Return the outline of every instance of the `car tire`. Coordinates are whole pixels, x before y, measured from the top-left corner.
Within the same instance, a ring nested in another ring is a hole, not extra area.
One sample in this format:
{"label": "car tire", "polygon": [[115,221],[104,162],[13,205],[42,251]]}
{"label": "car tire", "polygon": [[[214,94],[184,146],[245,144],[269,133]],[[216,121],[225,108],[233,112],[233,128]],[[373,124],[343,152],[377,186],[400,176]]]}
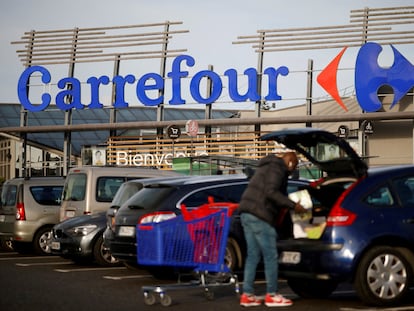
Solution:
{"label": "car tire", "polygon": [[290,288],[298,295],[304,298],[313,299],[320,299],[329,297],[337,287],[338,283],[334,281],[322,280],[318,280],[298,278],[288,278],[287,282]]}
{"label": "car tire", "polygon": [[10,252],[14,250],[13,248],[13,244],[11,240],[0,239],[0,249],[3,251]]}
{"label": "car tire", "polygon": [[41,255],[51,255],[51,251],[50,244],[52,237],[52,228],[50,227],[46,227],[39,229],[39,230],[35,235],[33,241],[33,249],[36,254]]}
{"label": "car tire", "polygon": [[240,253],[239,247],[237,243],[234,239],[230,238],[229,238],[226,246],[224,258],[225,262],[225,264],[229,269],[230,271],[234,271],[240,266],[239,264],[239,260],[237,254]]}
{"label": "car tire", "polygon": [[414,256],[412,252],[405,248],[400,247],[382,246],[376,246],[366,252],[359,263],[356,273],[354,284],[355,289],[360,299],[369,304],[378,306],[395,305],[399,303],[406,297],[410,283],[413,277],[413,269],[412,264],[414,261]]}
{"label": "car tire", "polygon": [[96,262],[98,264],[101,266],[116,266],[120,265],[120,264],[119,260],[112,256],[109,247],[104,246],[104,242],[102,234],[100,234],[100,235],[97,239],[94,244],[93,251],[93,255]]}

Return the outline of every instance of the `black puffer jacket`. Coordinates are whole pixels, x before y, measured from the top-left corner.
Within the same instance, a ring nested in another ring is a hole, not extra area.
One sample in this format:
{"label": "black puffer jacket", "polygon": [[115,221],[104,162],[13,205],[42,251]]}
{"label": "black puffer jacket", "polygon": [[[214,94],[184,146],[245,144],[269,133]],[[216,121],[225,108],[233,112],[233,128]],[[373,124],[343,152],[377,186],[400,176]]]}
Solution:
{"label": "black puffer jacket", "polygon": [[259,161],[259,165],[250,181],[248,186],[242,196],[239,207],[240,213],[250,213],[274,226],[276,225],[276,222],[281,209],[285,208],[292,209],[295,207],[295,203],[287,197],[287,181],[289,173],[283,159],[271,154],[263,158]]}

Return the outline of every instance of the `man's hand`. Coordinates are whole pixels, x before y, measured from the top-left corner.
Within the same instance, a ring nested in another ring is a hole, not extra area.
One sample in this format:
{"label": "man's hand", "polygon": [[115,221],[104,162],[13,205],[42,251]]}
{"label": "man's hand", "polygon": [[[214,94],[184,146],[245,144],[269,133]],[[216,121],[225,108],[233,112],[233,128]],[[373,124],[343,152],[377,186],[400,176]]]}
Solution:
{"label": "man's hand", "polygon": [[298,202],[298,204],[297,202],[294,208],[295,213],[302,214],[306,213],[307,212],[309,211],[306,209]]}

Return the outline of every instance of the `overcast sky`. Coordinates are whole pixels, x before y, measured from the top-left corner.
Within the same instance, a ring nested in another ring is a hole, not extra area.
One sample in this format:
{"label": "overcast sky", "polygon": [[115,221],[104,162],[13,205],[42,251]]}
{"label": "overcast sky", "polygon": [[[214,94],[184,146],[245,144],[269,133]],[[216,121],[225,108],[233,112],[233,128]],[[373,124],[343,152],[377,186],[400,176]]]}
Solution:
{"label": "overcast sky", "polygon": [[[186,34],[180,35],[173,40],[177,48],[187,48],[187,54],[195,58],[196,63],[193,69],[195,72],[206,69],[209,64],[213,65],[215,71],[221,74],[228,68],[243,70],[249,67],[257,67],[257,56],[250,46],[231,44],[241,35],[254,35],[258,29],[275,29],[328,26],[349,24],[351,9],[409,6],[414,4],[412,0],[248,0],[210,0],[206,1],[188,0],[157,0],[153,1],[133,0],[73,0],[69,1],[51,0],[0,0],[0,66],[1,70],[0,81],[0,103],[18,103],[17,90],[17,82],[24,68],[18,59],[16,52],[17,46],[9,43],[20,39],[24,32],[32,30],[40,31],[44,30],[131,25],[170,21],[182,21],[183,25],[176,28],[190,31]],[[334,57],[340,49],[323,52],[318,51],[274,53],[270,56],[266,56],[266,63],[276,68],[283,65],[292,70],[306,70],[308,59],[312,58],[316,69],[320,69],[327,65],[327,61]],[[289,87],[289,93],[286,99],[305,96],[306,85],[301,83]],[[403,48],[413,53],[407,56],[412,63],[414,60],[414,49],[412,44]],[[158,72],[159,68],[146,68],[146,62],[141,60],[144,70]],[[89,77],[99,73],[89,72]],[[135,71],[131,68],[130,73]],[[348,82],[351,86],[353,81]]]}

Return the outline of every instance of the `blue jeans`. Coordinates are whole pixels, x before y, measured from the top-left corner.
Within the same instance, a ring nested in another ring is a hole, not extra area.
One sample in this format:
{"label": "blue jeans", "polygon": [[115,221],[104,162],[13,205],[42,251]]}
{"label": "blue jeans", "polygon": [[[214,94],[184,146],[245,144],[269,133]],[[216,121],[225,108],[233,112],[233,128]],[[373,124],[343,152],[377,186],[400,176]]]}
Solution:
{"label": "blue jeans", "polygon": [[264,263],[266,284],[267,293],[272,294],[278,292],[278,254],[276,244],[277,233],[274,227],[253,215],[248,213],[241,213],[241,220],[247,245],[247,256],[244,269],[243,292],[247,294],[254,294],[254,283],[256,275],[256,270],[262,254]]}

